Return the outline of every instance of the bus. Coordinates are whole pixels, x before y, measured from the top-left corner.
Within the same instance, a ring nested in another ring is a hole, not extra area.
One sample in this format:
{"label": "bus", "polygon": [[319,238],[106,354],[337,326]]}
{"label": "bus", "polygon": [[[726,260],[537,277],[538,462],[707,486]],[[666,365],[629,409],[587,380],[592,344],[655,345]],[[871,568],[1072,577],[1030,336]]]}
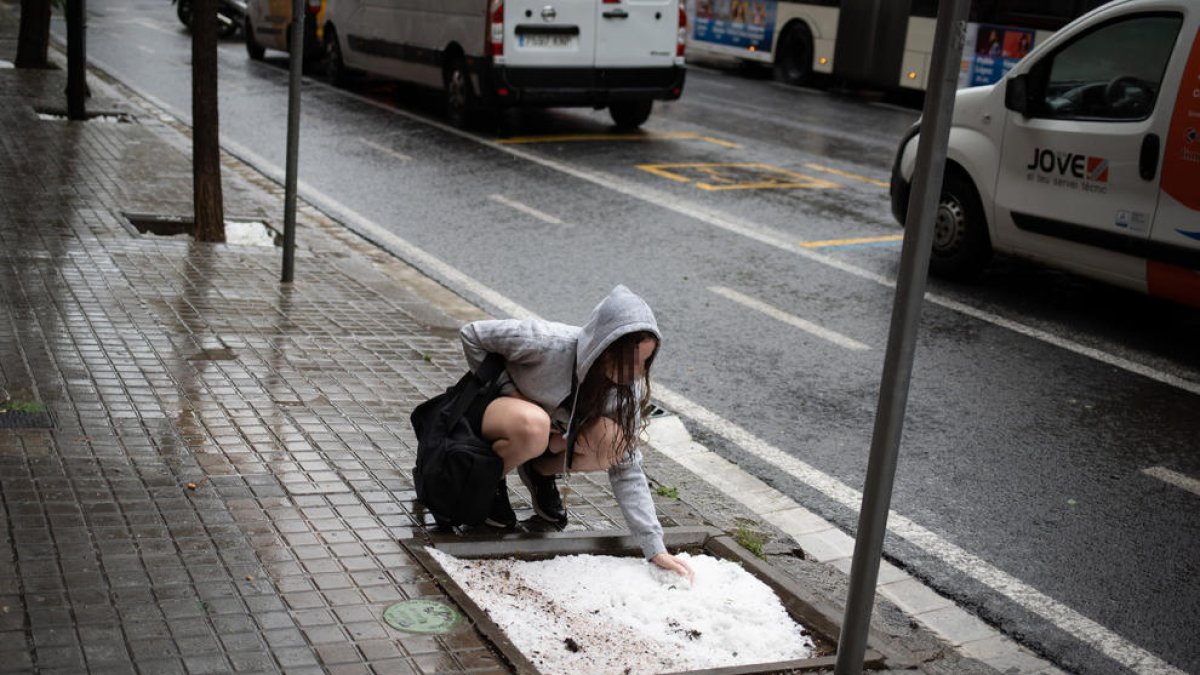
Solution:
{"label": "bus", "polygon": [[[689,0],[690,23],[688,59],[711,57],[772,66],[776,79],[793,85],[808,85],[831,81],[887,91],[924,92],[931,64],[938,0]],[[1100,5],[1107,0],[973,0],[966,34],[959,80],[960,88],[998,81],[1032,47],[1075,18]]]}

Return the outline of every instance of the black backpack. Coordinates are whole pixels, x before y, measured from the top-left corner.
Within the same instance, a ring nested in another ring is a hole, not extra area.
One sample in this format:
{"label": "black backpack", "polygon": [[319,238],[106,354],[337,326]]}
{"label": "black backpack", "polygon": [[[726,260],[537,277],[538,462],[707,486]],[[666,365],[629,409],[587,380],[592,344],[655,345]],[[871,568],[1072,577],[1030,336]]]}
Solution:
{"label": "black backpack", "polygon": [[409,417],[418,441],[416,464],[412,472],[418,500],[433,514],[439,526],[464,525],[479,525],[488,516],[495,491],[503,473],[503,461],[491,448],[491,443],[477,436],[462,415],[480,396],[489,401],[498,394],[500,374],[504,372],[505,361],[502,356],[493,353],[488,355],[475,373],[469,372],[445,392],[426,401],[415,408]]}

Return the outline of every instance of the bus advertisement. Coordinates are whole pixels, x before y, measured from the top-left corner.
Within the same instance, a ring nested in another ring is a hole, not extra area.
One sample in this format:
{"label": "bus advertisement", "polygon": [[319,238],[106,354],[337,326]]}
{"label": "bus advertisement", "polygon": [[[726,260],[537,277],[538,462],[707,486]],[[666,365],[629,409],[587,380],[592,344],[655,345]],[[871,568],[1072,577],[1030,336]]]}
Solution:
{"label": "bus advertisement", "polygon": [[[778,80],[796,85],[819,83],[814,76],[824,75],[846,84],[889,90],[924,91],[928,77],[938,0],[688,0],[692,28],[689,34],[688,57],[714,57],[772,66]],[[994,83],[1041,41],[1074,18],[1102,4],[1102,0],[974,0],[966,36],[959,82],[960,88]]]}

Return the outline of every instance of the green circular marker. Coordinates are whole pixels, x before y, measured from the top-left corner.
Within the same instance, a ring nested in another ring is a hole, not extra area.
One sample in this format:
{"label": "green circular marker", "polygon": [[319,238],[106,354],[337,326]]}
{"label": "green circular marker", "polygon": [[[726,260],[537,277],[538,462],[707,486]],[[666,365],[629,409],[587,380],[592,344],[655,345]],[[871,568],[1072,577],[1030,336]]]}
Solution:
{"label": "green circular marker", "polygon": [[446,604],[431,600],[415,599],[393,604],[386,609],[383,616],[386,623],[396,629],[407,632],[425,634],[441,634],[451,631],[462,619],[462,615],[454,608]]}

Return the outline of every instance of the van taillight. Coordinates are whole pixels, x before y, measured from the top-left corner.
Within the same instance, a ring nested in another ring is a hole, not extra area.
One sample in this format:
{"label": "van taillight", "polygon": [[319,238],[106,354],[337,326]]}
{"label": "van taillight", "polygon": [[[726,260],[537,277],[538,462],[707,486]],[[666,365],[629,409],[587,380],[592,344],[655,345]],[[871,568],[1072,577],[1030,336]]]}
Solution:
{"label": "van taillight", "polygon": [[504,4],[503,0],[492,0],[489,9],[489,38],[488,42],[490,55],[495,56],[502,56],[504,52]]}
{"label": "van taillight", "polygon": [[679,0],[678,11],[678,23],[677,38],[676,57],[684,57],[686,48],[687,26],[687,17],[685,0]]}

